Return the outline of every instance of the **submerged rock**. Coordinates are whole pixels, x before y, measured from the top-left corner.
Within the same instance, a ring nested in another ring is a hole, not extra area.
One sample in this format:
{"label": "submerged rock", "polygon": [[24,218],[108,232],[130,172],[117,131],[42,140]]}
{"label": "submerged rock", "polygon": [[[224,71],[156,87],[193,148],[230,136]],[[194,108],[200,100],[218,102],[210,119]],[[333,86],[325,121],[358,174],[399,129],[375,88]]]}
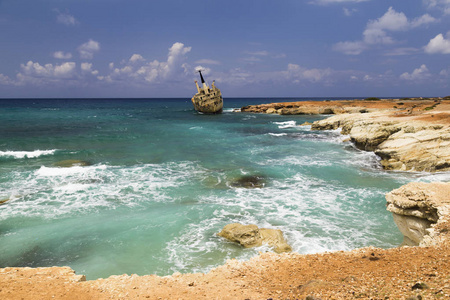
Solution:
{"label": "submerged rock", "polygon": [[232,181],[230,185],[233,187],[248,188],[263,188],[266,184],[266,180],[264,176],[256,175],[245,175]]}
{"label": "submerged rock", "polygon": [[54,163],[54,165],[58,167],[62,167],[67,168],[77,166],[90,166],[93,164],[91,163],[86,161],[80,160],[74,160],[70,159],[72,160],[65,160]]}
{"label": "submerged rock", "polygon": [[287,252],[291,252],[292,250],[291,246],[289,246],[284,238],[281,230],[277,229],[258,228],[256,225],[252,224],[248,225],[244,225],[237,223],[233,223],[225,226],[222,230],[218,235],[227,239],[233,242],[237,242],[246,248],[256,247],[261,245],[266,244],[274,248],[274,251],[278,253]]}

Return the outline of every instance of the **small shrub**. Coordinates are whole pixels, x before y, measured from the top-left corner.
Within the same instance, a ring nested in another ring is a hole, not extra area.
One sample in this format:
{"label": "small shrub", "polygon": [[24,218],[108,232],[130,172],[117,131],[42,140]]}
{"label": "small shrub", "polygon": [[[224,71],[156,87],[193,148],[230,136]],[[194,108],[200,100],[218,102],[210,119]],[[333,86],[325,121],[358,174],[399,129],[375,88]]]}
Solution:
{"label": "small shrub", "polygon": [[442,98],[445,100],[450,100],[450,96],[446,96]]}
{"label": "small shrub", "polygon": [[432,106],[424,108],[425,111],[428,111],[434,109],[434,106]]}
{"label": "small shrub", "polygon": [[411,100],[411,98],[406,98],[408,97],[404,98],[399,99],[401,100]]}
{"label": "small shrub", "polygon": [[397,105],[401,105],[400,106],[405,104],[402,102],[398,102]]}
{"label": "small shrub", "polygon": [[373,101],[380,100],[380,98],[374,97],[371,97],[364,99],[368,101]]}

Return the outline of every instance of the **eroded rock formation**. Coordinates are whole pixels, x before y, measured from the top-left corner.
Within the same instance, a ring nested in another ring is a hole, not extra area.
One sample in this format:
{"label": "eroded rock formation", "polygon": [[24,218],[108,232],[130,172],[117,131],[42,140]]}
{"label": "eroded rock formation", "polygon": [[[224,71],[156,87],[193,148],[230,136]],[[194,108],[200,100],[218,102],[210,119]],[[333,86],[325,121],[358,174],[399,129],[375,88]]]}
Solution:
{"label": "eroded rock formation", "polygon": [[327,119],[314,122],[311,128],[313,130],[328,130],[342,128],[342,134],[348,134],[351,140],[357,148],[368,151],[374,151],[381,159],[381,163],[384,168],[389,170],[416,171],[446,171],[450,170],[450,126],[444,123],[428,123],[412,118],[407,120],[391,118],[387,117],[383,112],[375,112],[377,113],[359,114],[346,114],[334,116]]}
{"label": "eroded rock formation", "polygon": [[261,245],[266,244],[274,248],[275,252],[279,253],[292,251],[292,249],[287,243],[280,229],[276,229],[258,228],[258,226],[252,224],[248,225],[244,225],[237,223],[233,223],[225,226],[222,230],[218,235],[227,239],[233,242],[237,242],[246,248],[261,246]]}
{"label": "eroded rock formation", "polygon": [[414,182],[403,186],[386,194],[387,206],[387,210],[393,213],[395,223],[404,236],[403,245],[418,246],[416,245],[427,246],[434,245],[442,242],[446,235],[439,231],[447,232],[449,228],[442,228],[448,226],[449,220],[448,219],[450,212],[450,183],[439,182],[433,183],[426,183]]}

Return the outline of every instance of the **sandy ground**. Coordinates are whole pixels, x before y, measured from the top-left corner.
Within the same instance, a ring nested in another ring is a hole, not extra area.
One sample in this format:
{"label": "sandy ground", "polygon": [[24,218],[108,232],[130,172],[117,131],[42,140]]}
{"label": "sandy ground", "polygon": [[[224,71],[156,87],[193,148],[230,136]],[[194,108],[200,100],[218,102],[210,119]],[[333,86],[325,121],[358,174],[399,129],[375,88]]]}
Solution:
{"label": "sandy ground", "polygon": [[[450,299],[450,243],[445,242],[435,247],[404,247],[385,250],[374,248],[357,249],[349,252],[339,252],[309,255],[265,253],[246,262],[230,261],[206,274],[174,274],[167,277],[127,275],[112,276],[106,279],[83,281],[84,277],[76,274],[68,267],[39,268],[8,268],[0,269],[0,299],[358,299]],[[443,101],[432,109],[427,110],[434,102],[413,103],[414,107],[412,113],[406,113],[407,109],[393,109],[395,101],[371,101],[367,105],[382,109],[389,109],[389,116],[395,118],[412,118],[427,122],[450,123],[450,101]],[[443,237],[449,235],[450,227],[448,222],[439,225],[437,229]],[[324,105],[330,102],[312,102],[313,105]],[[341,104],[359,106],[363,103],[347,103]]]}
{"label": "sandy ground", "polygon": [[0,299],[7,299],[308,299],[351,299],[405,299],[409,297],[417,297],[413,299],[450,299],[450,250],[447,244],[436,248],[403,247],[386,250],[371,248],[365,248],[352,251],[310,255],[266,253],[243,263],[232,260],[226,264],[206,274],[176,274],[169,277],[125,275],[91,281],[75,282],[78,278],[67,268],[46,268],[38,269],[16,268],[8,268],[0,270]]}

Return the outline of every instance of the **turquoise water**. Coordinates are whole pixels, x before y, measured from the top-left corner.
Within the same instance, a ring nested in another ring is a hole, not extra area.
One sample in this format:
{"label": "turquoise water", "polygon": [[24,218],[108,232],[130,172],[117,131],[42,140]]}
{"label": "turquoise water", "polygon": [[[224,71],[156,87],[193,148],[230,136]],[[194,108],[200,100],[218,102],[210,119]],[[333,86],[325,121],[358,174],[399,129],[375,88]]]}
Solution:
{"label": "turquoise water", "polygon": [[[167,275],[176,272],[205,272],[231,258],[245,260],[268,248],[244,249],[215,235],[227,224],[237,222],[281,229],[296,253],[313,253],[371,246],[388,248],[401,244],[402,237],[385,208],[385,193],[410,181],[450,180],[449,173],[435,175],[382,171],[374,154],[357,150],[337,131],[311,131],[310,127],[296,125],[324,118],[320,116],[289,116],[237,113],[232,110],[250,104],[275,102],[280,99],[225,99],[225,112],[220,115],[202,115],[195,112],[188,99],[67,99],[55,100],[42,99],[12,100],[2,99],[0,103],[0,199],[11,199],[0,207],[0,266],[68,266],[91,279],[126,273]],[[263,180],[264,188],[247,189],[235,185],[241,176],[257,176]],[[92,165],[84,167],[60,168],[53,164],[68,159],[88,161]]]}

